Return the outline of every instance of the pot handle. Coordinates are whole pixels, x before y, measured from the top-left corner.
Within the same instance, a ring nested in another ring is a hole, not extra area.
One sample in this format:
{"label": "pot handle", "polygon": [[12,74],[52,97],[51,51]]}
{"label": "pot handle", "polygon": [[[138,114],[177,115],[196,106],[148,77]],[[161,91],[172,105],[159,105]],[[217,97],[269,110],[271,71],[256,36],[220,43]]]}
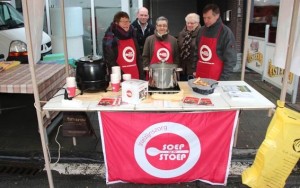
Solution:
{"label": "pot handle", "polygon": [[176,72],[184,71],[183,70],[183,69],[179,67],[177,69],[176,67]]}

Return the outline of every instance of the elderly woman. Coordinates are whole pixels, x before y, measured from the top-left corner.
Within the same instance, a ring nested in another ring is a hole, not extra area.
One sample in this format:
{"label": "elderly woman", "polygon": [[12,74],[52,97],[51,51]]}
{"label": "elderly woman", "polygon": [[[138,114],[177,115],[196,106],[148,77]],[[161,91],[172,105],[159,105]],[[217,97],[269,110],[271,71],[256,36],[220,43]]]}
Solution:
{"label": "elderly woman", "polygon": [[198,14],[194,13],[189,13],[185,18],[186,25],[184,26],[183,30],[179,33],[178,38],[178,42],[180,57],[180,66],[181,66],[183,70],[181,76],[181,80],[185,80],[185,81],[191,78],[193,78],[193,73],[196,72],[193,62],[196,44],[196,40],[198,32],[201,26],[200,25],[200,17]]}
{"label": "elderly woman", "polygon": [[129,16],[126,12],[120,11],[114,15],[113,21],[105,33],[103,40],[103,53],[104,59],[108,66],[110,73],[112,66],[120,66],[122,73],[131,74],[131,77],[135,79],[144,79],[144,75],[141,56],[140,56],[138,43],[137,43],[135,35],[135,31],[130,24]]}
{"label": "elderly woman", "polygon": [[143,53],[142,58],[143,56],[143,61],[144,67],[148,67],[151,64],[161,62],[172,63],[179,64],[179,58],[177,40],[176,38],[169,34],[168,25],[168,19],[162,16],[156,19],[156,28],[154,34],[148,37],[145,42]]}

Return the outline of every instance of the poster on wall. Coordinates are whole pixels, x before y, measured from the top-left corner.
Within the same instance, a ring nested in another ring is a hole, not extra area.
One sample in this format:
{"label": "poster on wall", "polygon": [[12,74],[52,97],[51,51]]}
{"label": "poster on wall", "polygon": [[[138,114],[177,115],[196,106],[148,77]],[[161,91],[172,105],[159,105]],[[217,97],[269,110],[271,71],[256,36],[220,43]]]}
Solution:
{"label": "poster on wall", "polygon": [[[283,82],[284,73],[284,69],[281,68],[274,65],[274,62],[275,44],[267,43],[266,46],[266,52],[264,60],[265,64],[265,70],[263,74],[263,80],[264,80],[279,88],[282,88]],[[287,92],[290,94],[292,94],[294,82],[295,75],[294,74],[290,72],[288,76],[288,79],[287,84],[288,82],[287,88]]]}
{"label": "poster on wall", "polygon": [[260,74],[262,74],[264,69],[264,53],[265,39],[263,38],[248,36],[248,38],[247,55],[246,66],[252,70]]}

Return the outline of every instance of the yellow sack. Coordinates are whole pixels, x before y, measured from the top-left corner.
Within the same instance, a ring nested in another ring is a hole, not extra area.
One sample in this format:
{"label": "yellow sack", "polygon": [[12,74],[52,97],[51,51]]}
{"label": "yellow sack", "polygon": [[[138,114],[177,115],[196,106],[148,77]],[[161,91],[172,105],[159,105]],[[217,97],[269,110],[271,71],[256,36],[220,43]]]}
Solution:
{"label": "yellow sack", "polygon": [[298,161],[300,157],[300,113],[291,110],[283,106],[279,107],[279,102],[278,106],[267,130],[266,136],[264,140],[258,150],[253,164],[252,166],[244,170],[242,174],[242,183],[248,185],[249,187],[262,188],[266,187],[277,188],[285,186],[285,182],[291,172]]}

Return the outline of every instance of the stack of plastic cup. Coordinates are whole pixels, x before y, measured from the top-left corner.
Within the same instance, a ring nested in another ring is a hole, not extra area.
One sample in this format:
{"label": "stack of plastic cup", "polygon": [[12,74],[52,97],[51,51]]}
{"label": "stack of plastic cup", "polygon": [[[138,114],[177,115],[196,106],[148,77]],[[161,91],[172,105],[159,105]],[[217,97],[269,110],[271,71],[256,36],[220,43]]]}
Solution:
{"label": "stack of plastic cup", "polygon": [[119,74],[116,74],[114,73],[110,75],[110,77],[112,89],[113,92],[119,92],[120,88],[120,81]]}
{"label": "stack of plastic cup", "polygon": [[75,77],[68,77],[66,78],[66,82],[68,97],[72,98],[75,97],[76,93],[76,84]]}
{"label": "stack of plastic cup", "polygon": [[121,78],[121,71],[120,66],[113,66],[112,69],[112,74],[117,74],[120,82]]}

